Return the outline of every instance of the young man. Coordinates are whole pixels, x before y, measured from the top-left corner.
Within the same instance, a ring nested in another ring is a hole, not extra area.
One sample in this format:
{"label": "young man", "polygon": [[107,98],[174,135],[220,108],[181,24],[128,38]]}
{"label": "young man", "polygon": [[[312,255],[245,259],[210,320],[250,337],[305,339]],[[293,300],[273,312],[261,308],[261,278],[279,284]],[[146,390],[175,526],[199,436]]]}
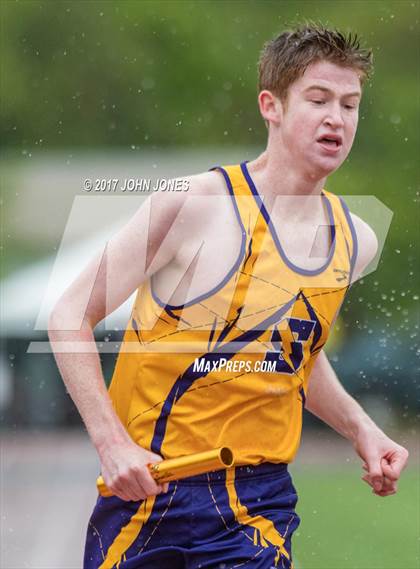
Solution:
{"label": "young man", "polygon": [[[58,302],[50,318],[50,342],[68,341],[67,353],[56,352],[57,363],[67,387],[80,412],[100,458],[102,475],[114,497],[99,497],[88,528],[85,556],[85,568],[149,568],[292,567],[291,536],[300,521],[294,510],[297,498],[287,468],[299,446],[303,405],[350,441],[364,462],[364,479],[379,497],[394,494],[409,453],[386,436],[342,388],[322,348],[349,287],[377,253],[377,240],[371,228],[350,212],[336,195],[323,190],[327,176],[336,170],[349,154],[356,131],[363,82],[371,69],[371,54],[360,48],[356,39],[320,27],[309,26],[283,33],[265,46],[260,62],[259,109],[268,127],[267,149],[256,160],[188,177],[189,192],[154,195],[107,245],[105,254],[93,260]],[[139,288],[108,395],[97,352],[77,353],[71,342],[94,341],[93,328]],[[157,486],[146,467],[148,463],[223,446],[232,447],[237,466]]]}

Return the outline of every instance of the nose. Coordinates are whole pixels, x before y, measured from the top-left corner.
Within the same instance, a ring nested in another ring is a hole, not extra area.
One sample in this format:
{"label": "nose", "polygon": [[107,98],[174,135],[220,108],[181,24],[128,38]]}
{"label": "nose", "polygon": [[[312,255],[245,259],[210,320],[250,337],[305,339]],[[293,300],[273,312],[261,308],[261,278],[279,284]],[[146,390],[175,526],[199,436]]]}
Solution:
{"label": "nose", "polygon": [[325,125],[335,129],[344,126],[344,121],[342,116],[341,109],[340,105],[332,105],[329,106],[327,115],[325,116],[324,123]]}

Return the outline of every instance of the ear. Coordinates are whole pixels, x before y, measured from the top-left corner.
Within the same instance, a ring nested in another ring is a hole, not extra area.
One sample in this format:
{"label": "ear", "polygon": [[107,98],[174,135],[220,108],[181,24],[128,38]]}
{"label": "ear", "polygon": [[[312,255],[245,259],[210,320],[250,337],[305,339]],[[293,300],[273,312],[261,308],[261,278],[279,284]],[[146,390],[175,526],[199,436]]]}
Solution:
{"label": "ear", "polygon": [[259,93],[258,97],[258,101],[261,114],[265,121],[273,123],[278,126],[281,123],[283,114],[283,106],[279,98],[275,96],[272,92],[267,90],[264,90]]}

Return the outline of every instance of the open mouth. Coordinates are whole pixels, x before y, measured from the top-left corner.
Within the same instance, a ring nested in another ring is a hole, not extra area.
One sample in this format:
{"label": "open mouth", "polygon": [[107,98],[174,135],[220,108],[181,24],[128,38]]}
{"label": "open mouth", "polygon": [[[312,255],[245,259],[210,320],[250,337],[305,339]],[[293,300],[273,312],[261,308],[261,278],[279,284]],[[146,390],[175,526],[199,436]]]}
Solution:
{"label": "open mouth", "polygon": [[329,133],[329,134],[322,136],[316,140],[320,145],[324,152],[331,155],[335,155],[339,153],[342,145],[342,140],[341,136],[337,134],[333,134]]}
{"label": "open mouth", "polygon": [[326,146],[333,148],[338,148],[342,145],[341,140],[337,138],[323,137],[317,140],[319,142]]}
{"label": "open mouth", "polygon": [[339,148],[337,147],[341,146],[341,142],[338,141],[333,138],[329,138],[325,137],[319,139],[318,142],[322,142],[322,144],[327,144],[325,145],[330,146],[333,148]]}

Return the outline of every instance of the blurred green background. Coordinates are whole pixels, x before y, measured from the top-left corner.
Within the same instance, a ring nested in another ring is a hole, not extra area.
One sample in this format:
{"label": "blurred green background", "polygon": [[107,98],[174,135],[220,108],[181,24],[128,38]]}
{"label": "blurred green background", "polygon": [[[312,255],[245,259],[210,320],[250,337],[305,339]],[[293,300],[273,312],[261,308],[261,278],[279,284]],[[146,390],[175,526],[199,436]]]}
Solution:
{"label": "blurred green background", "polygon": [[[419,325],[418,292],[419,192],[419,126],[420,62],[419,33],[420,3],[416,1],[220,1],[108,1],[1,2],[1,101],[2,282],[14,287],[12,279],[20,270],[55,256],[73,198],[81,194],[79,179],[64,183],[72,166],[93,162],[116,163],[122,159],[154,161],[154,156],[187,157],[201,151],[211,168],[223,155],[230,164],[237,155],[251,159],[265,147],[266,129],[257,109],[257,59],[264,42],[288,26],[309,19],[358,33],[374,53],[375,74],[364,90],[358,134],[350,158],[327,182],[327,187],[340,195],[374,195],[395,213],[377,270],[355,285],[349,293],[330,348],[330,357],[344,385],[364,403],[381,425],[408,442],[416,439],[419,405],[418,340]],[[382,501],[368,494],[354,469],[322,468],[322,453],[317,467],[296,469],[296,483],[301,493],[299,513],[303,519],[295,544],[299,569],[411,569],[419,566],[418,457],[416,453],[398,496]],[[9,373],[9,384],[1,384],[2,422],[15,435],[22,427],[34,429],[81,425],[59,381],[51,355],[26,354],[28,341],[34,338],[32,322],[24,335],[3,334],[1,368]],[[102,356],[106,378],[112,373],[114,355]],[[307,428],[321,425],[306,417]],[[38,173],[46,170],[48,183]]]}
{"label": "blurred green background", "polygon": [[[358,135],[349,162],[330,179],[329,186],[341,194],[375,195],[395,213],[380,267],[363,295],[372,305],[353,303],[352,314],[357,315],[361,328],[365,319],[384,318],[380,311],[392,312],[393,327],[400,333],[413,333],[412,313],[417,310],[415,287],[417,262],[414,249],[418,238],[419,124],[419,1],[347,1],[177,2],[165,2],[76,2],[2,2],[2,27],[1,51],[3,100],[1,109],[3,157],[20,157],[23,162],[33,161],[46,153],[70,148],[80,156],[83,151],[116,149],[137,153],[157,149],[221,147],[264,147],[266,130],[259,115],[256,98],[256,62],[263,43],[291,23],[309,19],[339,27],[343,31],[356,30],[374,51],[375,75],[365,90]],[[27,260],[45,252],[11,234],[3,255],[4,274]],[[7,178],[5,194],[14,184]],[[6,202],[14,197],[5,195]]]}
{"label": "blurred green background", "polygon": [[295,554],[298,569],[415,569],[419,567],[419,511],[419,482],[418,471],[408,470],[401,480],[398,494],[389,500],[375,497],[369,488],[361,481],[359,472],[353,467],[338,466],[326,469],[316,465],[301,472],[298,468],[294,475],[294,483],[299,492],[298,513],[301,518],[301,524],[295,535]]}

